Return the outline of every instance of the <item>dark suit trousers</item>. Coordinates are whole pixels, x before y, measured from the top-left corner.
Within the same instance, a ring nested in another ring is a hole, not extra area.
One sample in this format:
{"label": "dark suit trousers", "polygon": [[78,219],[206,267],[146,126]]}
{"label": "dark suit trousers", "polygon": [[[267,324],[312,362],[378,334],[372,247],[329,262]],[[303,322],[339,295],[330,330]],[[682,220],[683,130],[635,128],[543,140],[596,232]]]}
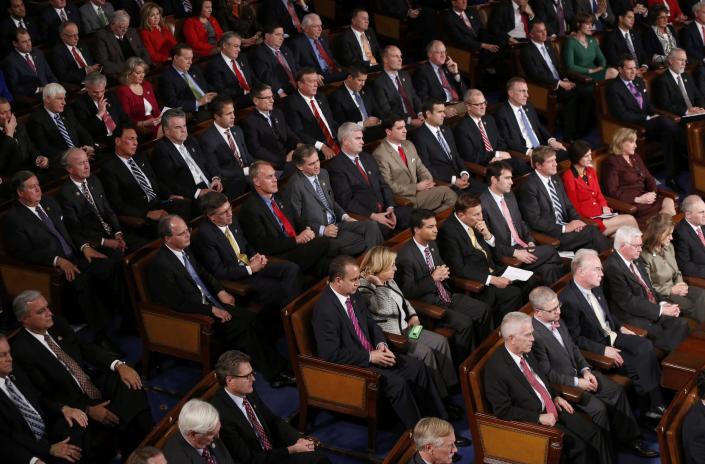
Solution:
{"label": "dark suit trousers", "polygon": [[591,121],[594,116],[593,109],[594,104],[593,87],[579,84],[574,89],[569,91],[562,88],[557,89],[558,102],[563,105],[561,113],[563,117],[563,136],[565,140],[571,141],[584,135],[588,132],[592,125]]}
{"label": "dark suit trousers", "polygon": [[656,141],[661,143],[663,151],[665,172],[667,177],[673,176],[677,173],[675,160],[674,147],[683,147],[683,132],[679,125],[667,117],[660,116],[651,119],[643,123],[647,131],[647,139]]}
{"label": "dark suit trousers", "polygon": [[269,262],[266,267],[249,277],[244,279],[244,283],[253,287],[257,296],[258,302],[261,302],[264,306],[278,311],[285,306],[301,292],[300,271],[298,266],[292,262],[287,261],[285,262]]}
{"label": "dark suit trousers", "polygon": [[500,288],[489,285],[484,288],[482,292],[477,296],[491,308],[493,317],[493,325],[498,328],[502,319],[507,313],[519,310],[523,303],[522,289],[518,286],[513,284],[504,288]]}
{"label": "dark suit trousers", "polygon": [[529,264],[524,264],[520,267],[524,269],[533,271],[543,280],[543,284],[548,286],[562,277],[565,273],[563,269],[563,263],[555,248],[547,245],[537,245],[533,253],[537,258],[536,262]]}
{"label": "dark suit trousers", "polygon": [[360,254],[373,247],[381,244],[384,240],[382,234],[374,221],[356,221],[354,222],[343,222],[338,224],[338,236],[331,241],[328,253],[331,259],[341,254],[355,256]]}
{"label": "dark suit trousers", "polygon": [[395,206],[394,211],[397,221],[395,229],[390,229],[386,226],[378,223],[378,227],[380,230],[384,239],[386,240],[399,233],[409,227],[410,216],[413,208],[406,206]]}
{"label": "dark suit trousers", "polygon": [[[67,288],[70,297],[75,296],[82,321],[86,322],[91,330],[98,332],[104,332],[108,327],[113,316],[132,307],[126,297],[127,292],[120,268],[120,253],[108,250],[106,259],[94,259],[89,263],[83,257],[82,252],[79,259],[74,261],[80,272]],[[70,311],[67,315],[72,318]]]}
{"label": "dark suit trousers", "polygon": [[634,335],[629,335],[618,333],[614,343],[614,347],[621,350],[620,354],[624,360],[624,364],[621,370],[625,371],[633,381],[636,392],[641,395],[647,394],[653,390],[659,388],[661,375],[661,371],[659,362],[654,352],[651,340]]}
{"label": "dark suit trousers", "polygon": [[669,353],[673,351],[689,334],[689,328],[686,320],[683,318],[667,316],[661,316],[654,322],[642,317],[635,317],[630,315],[624,318],[625,322],[632,324],[645,329],[648,331],[648,338],[652,341],[654,346]]}
{"label": "dark suit trousers", "polygon": [[324,237],[317,237],[306,243],[297,245],[294,249],[276,256],[293,262],[298,264],[303,274],[309,274],[321,278],[327,274],[328,270],[328,260],[326,257],[331,239]]}
{"label": "dark suit trousers", "polygon": [[459,362],[467,357],[486,337],[492,329],[492,312],[490,307],[484,302],[459,293],[453,293],[451,305],[446,305],[439,299],[433,303],[446,309],[446,313],[439,325],[443,327],[449,327],[455,330],[452,347],[454,352],[453,359]]}
{"label": "dark suit trousers", "polygon": [[596,250],[600,252],[610,248],[610,240],[603,236],[597,227],[590,225],[588,225],[579,231],[564,233],[557,237],[560,241],[559,249],[563,251],[576,251],[581,248],[588,248]]}
{"label": "dark suit trousers", "polygon": [[598,427],[585,417],[577,413],[571,414],[564,411],[559,412],[559,418],[555,426],[564,432],[564,445],[563,449],[566,456],[565,462],[581,464],[591,464],[595,463],[606,464],[611,464],[613,460],[611,446],[608,440]]}

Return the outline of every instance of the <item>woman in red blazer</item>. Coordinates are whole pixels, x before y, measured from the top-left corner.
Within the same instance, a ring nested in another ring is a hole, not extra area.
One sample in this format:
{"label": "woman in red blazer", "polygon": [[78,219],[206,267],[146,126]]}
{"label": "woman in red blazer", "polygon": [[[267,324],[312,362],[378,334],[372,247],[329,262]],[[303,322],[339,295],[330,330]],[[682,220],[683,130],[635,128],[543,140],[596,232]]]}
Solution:
{"label": "woman in red blazer", "polygon": [[126,61],[125,66],[120,76],[121,85],[116,89],[116,95],[125,112],[134,122],[140,135],[149,140],[162,136],[160,113],[161,111],[150,82],[143,80],[148,69],[148,65],[139,57],[131,57]]}
{"label": "woman in red blazer", "polygon": [[165,24],[162,7],[152,2],[146,2],[140,10],[141,22],[141,26],[139,30],[140,37],[150,57],[154,63],[163,64],[171,59],[171,49],[175,46],[177,42],[169,27]]}
{"label": "woman in red blazer", "polygon": [[222,36],[223,32],[217,20],[212,15],[212,0],[203,0],[201,6],[199,15],[186,19],[183,24],[183,34],[186,41],[192,48],[195,56],[207,56],[216,53],[218,49],[217,46],[218,42]]}
{"label": "woman in red blazer", "polygon": [[609,236],[613,235],[619,227],[626,225],[639,227],[633,216],[621,214],[607,219],[600,219],[595,217],[612,211],[602,193],[595,170],[592,166],[592,155],[590,146],[584,141],[578,139],[569,148],[568,152],[572,167],[561,174],[565,190],[572,203],[580,215],[594,219],[604,235]]}

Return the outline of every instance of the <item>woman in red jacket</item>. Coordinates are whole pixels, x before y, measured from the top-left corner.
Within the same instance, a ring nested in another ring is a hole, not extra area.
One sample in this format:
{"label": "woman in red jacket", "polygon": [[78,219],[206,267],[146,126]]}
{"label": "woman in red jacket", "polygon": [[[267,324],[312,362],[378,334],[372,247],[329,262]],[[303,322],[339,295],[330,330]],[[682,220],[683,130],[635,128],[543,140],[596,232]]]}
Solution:
{"label": "woman in red jacket", "polygon": [[161,137],[162,133],[160,123],[160,109],[151,82],[143,80],[148,69],[148,65],[139,57],[131,57],[126,62],[120,77],[121,85],[116,90],[116,95],[124,111],[135,123],[141,136],[149,140]]}
{"label": "woman in red jacket", "polygon": [[140,10],[141,22],[141,26],[139,30],[140,37],[150,57],[154,63],[163,64],[171,59],[171,50],[177,42],[169,27],[165,24],[162,7],[152,2],[146,2]]}
{"label": "woman in red jacket", "polygon": [[217,44],[223,34],[223,32],[217,20],[212,15],[212,0],[203,0],[201,4],[199,15],[186,19],[183,24],[183,34],[186,41],[192,48],[195,56],[207,56],[218,52]]}
{"label": "woman in red jacket", "polygon": [[607,236],[613,235],[620,226],[628,226],[639,227],[634,217],[630,215],[620,214],[610,218],[602,219],[595,217],[605,214],[611,214],[612,211],[602,193],[595,170],[592,166],[592,155],[590,146],[584,141],[578,139],[570,147],[568,151],[571,167],[563,173],[562,178],[565,190],[573,205],[581,216],[592,218],[596,221],[603,234]]}

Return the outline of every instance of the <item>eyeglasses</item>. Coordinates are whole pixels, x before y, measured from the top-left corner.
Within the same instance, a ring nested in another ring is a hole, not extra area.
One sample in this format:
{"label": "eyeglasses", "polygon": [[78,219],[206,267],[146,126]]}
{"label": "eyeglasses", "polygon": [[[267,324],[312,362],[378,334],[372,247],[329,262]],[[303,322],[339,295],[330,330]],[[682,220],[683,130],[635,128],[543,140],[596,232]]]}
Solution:
{"label": "eyeglasses", "polygon": [[468,105],[473,106],[485,106],[487,105],[487,101],[481,101],[483,102],[473,103],[467,103]]}
{"label": "eyeglasses", "polygon": [[272,100],[275,98],[272,96],[255,96],[253,97],[257,99],[268,100]]}
{"label": "eyeglasses", "polygon": [[230,377],[244,379],[252,378],[253,380],[255,377],[255,373],[254,371],[250,371],[249,373],[242,375],[229,374]]}

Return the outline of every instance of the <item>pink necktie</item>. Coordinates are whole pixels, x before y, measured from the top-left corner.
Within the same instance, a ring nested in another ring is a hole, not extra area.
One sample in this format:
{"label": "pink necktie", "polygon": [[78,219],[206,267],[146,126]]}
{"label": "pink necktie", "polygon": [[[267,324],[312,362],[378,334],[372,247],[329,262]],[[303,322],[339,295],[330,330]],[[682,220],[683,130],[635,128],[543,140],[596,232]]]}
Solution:
{"label": "pink necktie", "polygon": [[527,244],[519,236],[514,225],[512,218],[505,201],[503,198],[500,202],[501,210],[504,217],[510,230],[511,236],[518,245],[522,247],[527,247]]}
{"label": "pink necktie", "polygon": [[556,418],[558,418],[557,410],[548,391],[535,377],[524,358],[521,358],[520,364],[522,372],[534,390],[538,392],[545,405],[546,412],[552,415]]}
{"label": "pink necktie", "polygon": [[484,129],[484,124],[481,119],[480,119],[478,123],[478,127],[480,132],[485,152],[492,152],[493,150],[492,146],[487,135],[485,130]]}
{"label": "pink necktie", "polygon": [[467,28],[471,31],[473,30],[472,24],[471,23],[465,12],[463,11],[460,15]]}
{"label": "pink necktie", "polygon": [[703,233],[702,229],[699,225],[696,230],[696,234],[697,234],[702,244],[705,246],[705,237]]}
{"label": "pink necktie", "polygon": [[640,285],[641,285],[645,292],[649,301],[654,304],[657,302],[655,297],[653,293],[647,284],[642,277],[636,266],[633,261],[630,265],[630,270],[634,275]]}
{"label": "pink necktie", "polygon": [[458,101],[459,97],[457,91],[450,84],[444,71],[442,67],[438,67],[438,74],[442,84],[443,88],[449,92],[451,96],[451,101]]}
{"label": "pink necktie", "polygon": [[[441,281],[434,281],[437,288],[440,299],[447,304],[451,304],[452,300],[451,296]],[[431,249],[427,246],[424,251],[425,259],[427,265],[430,272],[433,272],[435,268],[434,267],[430,250]]]}
{"label": "pink necktie", "polygon": [[224,131],[226,136],[227,137],[229,146],[240,167],[244,167],[242,160],[240,156],[236,145],[229,129]]}
{"label": "pink necktie", "polygon": [[353,326],[355,332],[363,348],[369,352],[373,351],[373,347],[366,336],[362,330],[360,326],[356,315],[353,309],[351,298],[348,297],[346,300],[346,306],[347,312]]}

